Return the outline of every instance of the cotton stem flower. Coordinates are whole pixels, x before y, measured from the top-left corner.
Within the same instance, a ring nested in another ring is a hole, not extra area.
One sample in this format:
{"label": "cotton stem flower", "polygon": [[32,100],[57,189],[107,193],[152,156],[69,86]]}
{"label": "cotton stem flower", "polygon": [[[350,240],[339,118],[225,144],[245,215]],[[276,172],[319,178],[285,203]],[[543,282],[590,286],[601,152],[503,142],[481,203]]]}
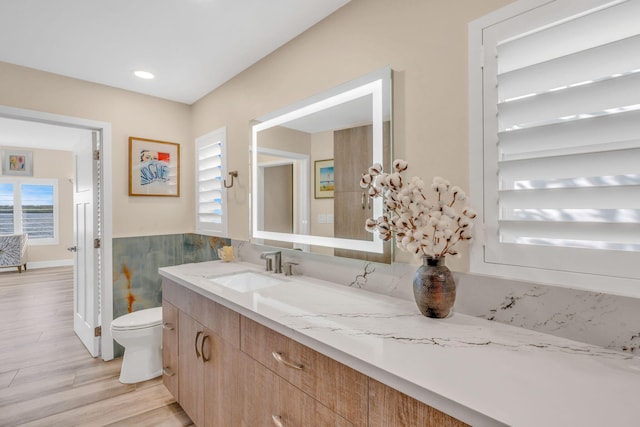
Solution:
{"label": "cotton stem flower", "polygon": [[420,178],[405,179],[401,174],[408,169],[408,162],[397,158],[393,163],[393,172],[385,173],[379,163],[374,163],[360,179],[360,187],[366,190],[371,198],[383,197],[385,213],[377,219],[371,218],[366,220],[365,227],[367,231],[379,233],[380,237],[386,241],[394,237],[398,248],[416,255],[436,257],[448,255],[459,255],[456,247],[458,243],[472,238],[472,221],[477,215],[474,210],[466,206],[467,196],[460,187],[450,185],[449,181],[441,177],[435,177],[430,186],[426,187]]}

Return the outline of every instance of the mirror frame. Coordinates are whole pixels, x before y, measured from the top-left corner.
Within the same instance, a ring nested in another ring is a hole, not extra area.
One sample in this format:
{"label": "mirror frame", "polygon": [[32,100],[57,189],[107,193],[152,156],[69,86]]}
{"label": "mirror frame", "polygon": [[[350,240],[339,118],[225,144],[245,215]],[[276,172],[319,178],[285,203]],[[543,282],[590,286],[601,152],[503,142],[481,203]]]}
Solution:
{"label": "mirror frame", "polygon": [[[261,240],[270,240],[291,243],[305,247],[312,245],[377,253],[384,253],[384,242],[376,233],[372,233],[373,241],[289,233],[274,232],[259,230],[259,202],[260,196],[258,179],[259,175],[257,158],[260,151],[258,144],[258,132],[274,127],[365,96],[372,95],[373,162],[383,163],[383,121],[387,118],[392,122],[392,71],[390,66],[346,83],[287,107],[256,119],[257,123],[252,126],[251,164],[252,181],[251,202],[251,243],[262,244]],[[373,217],[382,216],[383,206],[381,197],[373,200]]]}

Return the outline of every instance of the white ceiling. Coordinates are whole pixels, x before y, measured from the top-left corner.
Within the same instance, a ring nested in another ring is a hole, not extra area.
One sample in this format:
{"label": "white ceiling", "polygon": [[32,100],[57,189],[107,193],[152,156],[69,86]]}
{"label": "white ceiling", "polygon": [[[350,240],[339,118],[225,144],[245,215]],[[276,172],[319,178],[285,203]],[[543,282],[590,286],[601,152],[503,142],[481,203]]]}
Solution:
{"label": "white ceiling", "polygon": [[[0,61],[36,69],[184,103],[191,104],[255,63],[350,1],[345,0],[56,0],[0,0]],[[30,122],[23,122],[0,117],[0,144],[4,145],[68,149],[79,139],[79,130]],[[131,73],[139,68],[156,74],[153,80],[139,79]]]}
{"label": "white ceiling", "polygon": [[[346,4],[348,0],[70,0],[1,0],[0,8],[0,61],[24,66],[189,104],[194,102]],[[154,80],[143,80],[133,76],[132,71],[139,68],[156,74]]]}

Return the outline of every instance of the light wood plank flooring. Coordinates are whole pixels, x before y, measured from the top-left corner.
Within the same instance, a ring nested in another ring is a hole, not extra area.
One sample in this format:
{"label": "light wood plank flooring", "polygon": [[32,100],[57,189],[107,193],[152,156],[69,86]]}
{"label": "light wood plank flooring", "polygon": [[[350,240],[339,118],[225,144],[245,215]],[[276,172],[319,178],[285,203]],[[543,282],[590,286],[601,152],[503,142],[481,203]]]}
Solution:
{"label": "light wood plank flooring", "polygon": [[118,380],[121,358],[107,362],[92,358],[73,332],[73,274],[70,267],[30,270],[20,274],[16,271],[0,273],[0,426],[192,426],[191,421],[163,385],[160,378],[133,385],[121,384]]}

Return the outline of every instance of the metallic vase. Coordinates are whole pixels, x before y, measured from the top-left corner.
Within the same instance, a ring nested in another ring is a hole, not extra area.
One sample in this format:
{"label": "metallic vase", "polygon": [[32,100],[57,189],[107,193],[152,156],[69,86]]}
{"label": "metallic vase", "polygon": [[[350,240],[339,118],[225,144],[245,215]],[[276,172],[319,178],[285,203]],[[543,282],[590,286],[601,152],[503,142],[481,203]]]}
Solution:
{"label": "metallic vase", "polygon": [[444,318],[448,316],[454,304],[456,296],[456,284],[449,268],[445,266],[445,257],[437,257],[423,256],[423,265],[418,268],[414,277],[413,283],[414,295],[416,303],[421,312],[425,316],[435,318]]}

